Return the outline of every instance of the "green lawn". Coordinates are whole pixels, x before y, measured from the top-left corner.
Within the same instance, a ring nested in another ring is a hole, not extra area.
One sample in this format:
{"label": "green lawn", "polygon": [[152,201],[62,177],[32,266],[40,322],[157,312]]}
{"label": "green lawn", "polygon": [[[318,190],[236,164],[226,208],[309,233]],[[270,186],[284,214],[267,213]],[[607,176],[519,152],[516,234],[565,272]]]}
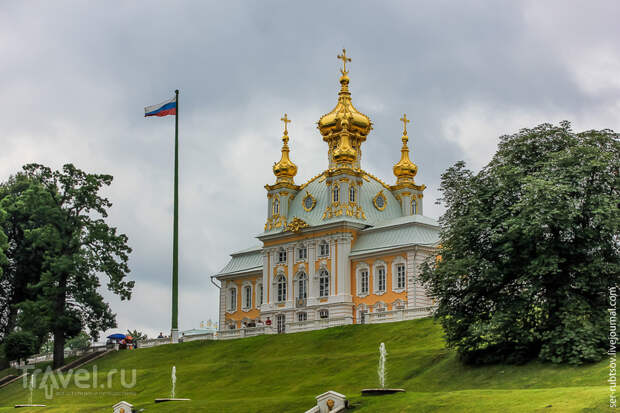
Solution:
{"label": "green lawn", "polygon": [[[457,361],[453,352],[445,349],[441,328],[430,319],[412,321],[375,325],[348,326],[304,333],[260,337],[218,342],[195,342],[115,353],[96,361],[98,384],[105,383],[109,371],[122,368],[137,370],[137,382],[134,388],[122,389],[118,374],[112,378],[112,388],[78,389],[74,383],[51,399],[45,401],[43,389],[35,389],[34,402],[47,404],[50,408],[19,411],[80,412],[112,412],[111,406],[120,400],[126,400],[148,412],[164,412],[179,411],[170,404],[153,404],[154,398],[169,397],[171,366],[176,365],[178,379],[176,396],[193,399],[182,404],[182,412],[303,412],[314,405],[314,396],[331,389],[347,395],[356,412],[607,412],[608,392],[605,381],[608,373],[606,361],[580,368],[537,363],[520,366],[498,365],[487,367],[465,367]],[[385,342],[388,352],[387,371],[387,386],[406,388],[407,393],[378,397],[361,397],[361,388],[377,386],[378,349],[380,342]],[[0,412],[14,411],[11,406],[28,401],[27,392],[19,382],[0,390]]]}

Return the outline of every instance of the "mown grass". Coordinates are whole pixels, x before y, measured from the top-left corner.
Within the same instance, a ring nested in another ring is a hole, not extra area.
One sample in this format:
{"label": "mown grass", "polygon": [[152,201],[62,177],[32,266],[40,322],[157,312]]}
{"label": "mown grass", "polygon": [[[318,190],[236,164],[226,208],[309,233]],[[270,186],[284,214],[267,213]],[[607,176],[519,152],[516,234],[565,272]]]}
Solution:
{"label": "mown grass", "polygon": [[[48,408],[37,411],[62,412],[112,412],[111,406],[120,400],[126,400],[148,412],[184,411],[191,412],[302,412],[314,405],[316,395],[331,389],[347,395],[356,412],[591,412],[607,411],[609,393],[605,382],[608,372],[606,362],[580,367],[560,366],[535,362],[521,366],[499,365],[481,367],[463,366],[453,352],[445,349],[441,328],[430,319],[377,325],[356,325],[311,332],[216,342],[194,342],[116,353],[96,361],[98,385],[105,383],[107,374],[113,369],[137,369],[137,383],[133,389],[122,389],[119,375],[113,376],[111,388],[79,389],[73,383],[66,389],[57,392],[52,399],[45,400],[42,388],[34,392],[34,402],[48,404]],[[361,397],[360,389],[378,386],[377,372],[378,346],[384,341],[388,351],[387,386],[405,388],[407,393],[378,397]],[[9,411],[14,404],[27,402],[28,394],[20,382],[0,390],[0,412]],[[170,396],[170,374],[173,364],[177,370],[177,396],[193,399],[176,407],[170,404],[154,404],[153,399]]]}

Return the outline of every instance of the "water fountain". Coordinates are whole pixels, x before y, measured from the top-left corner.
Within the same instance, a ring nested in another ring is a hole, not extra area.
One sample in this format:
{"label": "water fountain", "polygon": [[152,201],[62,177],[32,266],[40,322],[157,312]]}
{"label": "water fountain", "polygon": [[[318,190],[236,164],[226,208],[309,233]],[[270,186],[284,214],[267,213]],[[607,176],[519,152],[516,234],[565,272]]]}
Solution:
{"label": "water fountain", "polygon": [[377,371],[379,377],[379,381],[380,387],[378,388],[362,389],[362,395],[379,395],[390,394],[398,392],[404,392],[405,390],[403,389],[385,388],[386,368],[386,359],[387,353],[386,348],[384,343],[382,342],[379,347],[379,365]]}
{"label": "water fountain", "polygon": [[188,401],[192,399],[182,398],[175,398],[175,391],[177,378],[176,375],[176,366],[173,366],[172,369],[171,378],[172,386],[170,396],[169,398],[165,398],[155,399],[155,403],[167,402],[176,401]]}
{"label": "water fountain", "polygon": [[29,385],[29,404],[16,405],[13,407],[17,408],[32,407],[46,407],[46,405],[38,404],[33,404],[33,393],[35,385],[35,376],[33,373],[30,378]]}

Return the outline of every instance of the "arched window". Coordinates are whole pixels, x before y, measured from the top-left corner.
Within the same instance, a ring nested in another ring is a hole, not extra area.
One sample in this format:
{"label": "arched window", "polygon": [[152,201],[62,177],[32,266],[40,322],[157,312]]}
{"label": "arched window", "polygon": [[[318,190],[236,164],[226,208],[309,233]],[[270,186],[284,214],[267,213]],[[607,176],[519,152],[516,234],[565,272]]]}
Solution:
{"label": "arched window", "polygon": [[278,215],[279,213],[279,199],[276,197],[274,197],[273,204],[273,215]]}
{"label": "arched window", "polygon": [[244,309],[248,309],[252,307],[252,290],[251,286],[248,285],[243,287],[243,307]]}
{"label": "arched window", "polygon": [[339,202],[339,187],[338,185],[334,185],[332,191],[332,201],[335,202]]}
{"label": "arched window", "polygon": [[237,305],[237,292],[236,288],[232,287],[234,288],[230,288],[229,293],[229,298],[228,302],[229,306],[228,307],[229,311],[236,311]]}
{"label": "arched window", "polygon": [[276,282],[277,284],[277,300],[278,302],[282,302],[286,301],[287,294],[286,287],[286,279],[283,274],[279,275]]}
{"label": "arched window", "polygon": [[352,202],[356,202],[356,190],[354,186],[350,186],[349,189],[349,201]]}
{"label": "arched window", "polygon": [[321,297],[325,297],[329,296],[329,274],[326,269],[322,269],[319,274],[319,296]]}
{"label": "arched window", "polygon": [[368,294],[369,290],[369,274],[367,269],[362,269],[360,272],[360,294]]}
{"label": "arched window", "polygon": [[377,272],[377,291],[380,292],[385,292],[386,288],[386,279],[385,268],[384,266],[380,266],[376,268]]}
{"label": "arched window", "polygon": [[411,214],[413,215],[417,214],[417,203],[415,197],[413,197],[411,203]]}
{"label": "arched window", "polygon": [[298,280],[297,285],[298,283],[297,294],[297,298],[302,299],[306,299],[307,297],[307,281],[308,279],[305,273],[301,272],[298,276]]}

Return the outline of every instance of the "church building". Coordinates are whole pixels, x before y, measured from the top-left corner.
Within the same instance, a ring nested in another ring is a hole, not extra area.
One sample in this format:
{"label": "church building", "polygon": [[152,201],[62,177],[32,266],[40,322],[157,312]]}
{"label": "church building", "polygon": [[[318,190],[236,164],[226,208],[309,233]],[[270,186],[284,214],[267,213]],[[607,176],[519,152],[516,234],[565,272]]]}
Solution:
{"label": "church building", "polygon": [[343,61],[337,104],[333,110],[319,118],[318,129],[327,147],[328,163],[327,168],[305,183],[297,184],[295,178],[298,169],[291,159],[287,125],[290,121],[285,113],[281,159],[272,167],[276,182],[266,185],[266,220],[263,233],[257,237],[261,245],[230,254],[232,259],[215,277],[220,283],[220,330],[270,326],[278,332],[294,332],[347,324],[394,321],[430,315],[433,306],[418,278],[422,261],[436,254],[439,238],[439,227],[435,220],[423,215],[423,193],[426,187],[415,182],[417,167],[409,158],[406,114],[400,119],[404,125],[399,159],[393,167],[393,183],[386,183],[362,168],[362,146],[372,130],[372,120],[353,106],[346,63],[351,61],[344,51],[337,57]]}

